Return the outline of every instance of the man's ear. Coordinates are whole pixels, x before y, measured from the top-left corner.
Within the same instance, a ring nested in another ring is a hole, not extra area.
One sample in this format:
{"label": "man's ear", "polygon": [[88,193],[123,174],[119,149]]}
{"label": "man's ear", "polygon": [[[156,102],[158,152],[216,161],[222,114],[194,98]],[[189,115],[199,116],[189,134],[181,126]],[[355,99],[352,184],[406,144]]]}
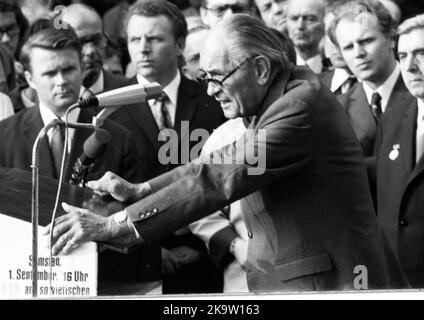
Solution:
{"label": "man's ear", "polygon": [[178,55],[183,56],[184,56],[185,44],[185,38],[181,37],[178,40],[177,38],[176,45]]}
{"label": "man's ear", "polygon": [[32,80],[32,76],[30,72],[29,71],[25,71],[24,74],[26,80],[29,85],[32,89],[36,90],[36,87]]}
{"label": "man's ear", "polygon": [[266,85],[268,82],[270,78],[271,70],[271,63],[269,59],[263,56],[259,56],[254,58],[253,62],[255,65],[256,74],[257,78],[257,83],[260,85]]}

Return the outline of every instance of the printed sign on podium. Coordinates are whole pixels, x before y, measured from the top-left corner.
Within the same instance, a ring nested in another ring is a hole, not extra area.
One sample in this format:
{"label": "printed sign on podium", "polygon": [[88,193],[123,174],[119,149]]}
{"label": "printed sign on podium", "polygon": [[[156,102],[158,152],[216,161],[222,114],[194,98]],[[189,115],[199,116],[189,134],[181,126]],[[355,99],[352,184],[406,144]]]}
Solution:
{"label": "printed sign on podium", "polygon": [[75,297],[89,297],[97,295],[97,272],[98,268],[97,245],[93,242],[82,244],[68,255],[54,256],[50,259],[47,237],[41,236],[43,227],[39,227],[39,240],[38,261],[32,260],[32,228],[31,223],[4,215],[0,213],[0,299],[25,298],[32,298],[32,263],[38,263],[38,298],[45,298],[54,297],[58,298]]}

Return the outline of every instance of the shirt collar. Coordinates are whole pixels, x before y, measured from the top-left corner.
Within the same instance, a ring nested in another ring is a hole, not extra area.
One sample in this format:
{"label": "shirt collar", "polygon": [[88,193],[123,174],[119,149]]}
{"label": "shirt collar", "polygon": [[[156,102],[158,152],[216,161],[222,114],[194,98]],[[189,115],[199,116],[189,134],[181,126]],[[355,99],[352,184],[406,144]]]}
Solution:
{"label": "shirt collar", "polygon": [[418,112],[417,119],[418,123],[422,122],[422,121],[424,117],[424,101],[420,99],[418,99]]}
{"label": "shirt collar", "polygon": [[378,92],[382,99],[382,104],[381,104],[383,112],[384,112],[389,100],[395,85],[401,73],[400,68],[398,63],[396,63],[396,65],[392,73],[386,81],[376,90],[371,89],[368,84],[364,81],[363,83],[363,87],[365,91],[367,98],[368,103],[371,104],[372,96],[374,92]]}
{"label": "shirt collar", "polygon": [[[179,71],[177,69],[177,73],[173,80],[165,87],[164,86],[163,90],[168,97],[170,101],[174,106],[177,105],[178,94],[178,90],[181,82],[181,75]],[[152,83],[149,81],[141,75],[137,73],[137,80],[139,84],[147,84]]]}
{"label": "shirt collar", "polygon": [[[59,118],[51,111],[51,109],[46,106],[41,102],[39,104],[39,108],[42,120],[45,126],[51,122],[52,121]],[[77,122],[79,116],[80,110],[81,109],[77,108],[72,110],[69,114],[68,118],[68,122]],[[64,122],[65,121],[64,116],[61,118]]]}
{"label": "shirt collar", "polygon": [[334,92],[338,90],[348,79],[352,77],[346,69],[340,68],[335,68],[334,71],[334,73],[331,84],[331,91]]}
{"label": "shirt collar", "polygon": [[297,54],[297,65],[302,66],[306,65],[307,66],[313,71],[316,73],[321,73],[323,68],[322,60],[322,56],[319,54],[310,58],[306,60],[304,60],[301,56]]}

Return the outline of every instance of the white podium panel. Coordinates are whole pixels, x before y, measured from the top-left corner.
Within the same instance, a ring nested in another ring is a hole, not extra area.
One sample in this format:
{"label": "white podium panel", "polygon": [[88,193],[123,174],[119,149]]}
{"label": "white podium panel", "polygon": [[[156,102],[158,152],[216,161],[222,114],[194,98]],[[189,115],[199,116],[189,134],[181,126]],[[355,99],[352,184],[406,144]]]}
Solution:
{"label": "white podium panel", "polygon": [[[60,297],[88,297],[97,295],[97,272],[98,268],[97,245],[93,242],[82,244],[67,256],[54,256],[51,260],[46,237],[41,236],[43,227],[39,227],[38,270],[38,298]],[[36,263],[32,258],[32,227],[30,223],[0,214],[0,299],[32,298],[32,264]]]}

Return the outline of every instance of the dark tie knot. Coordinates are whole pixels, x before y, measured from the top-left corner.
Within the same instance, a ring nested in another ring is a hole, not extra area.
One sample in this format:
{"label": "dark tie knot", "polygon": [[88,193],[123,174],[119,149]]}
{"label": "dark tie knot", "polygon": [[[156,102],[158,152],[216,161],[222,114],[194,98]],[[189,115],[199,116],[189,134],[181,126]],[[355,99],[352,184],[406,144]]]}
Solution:
{"label": "dark tie knot", "polygon": [[381,106],[381,101],[382,99],[378,92],[374,92],[372,96],[371,103],[371,105]]}
{"label": "dark tie knot", "polygon": [[168,96],[167,97],[166,93],[163,92],[160,96],[156,98],[157,101],[162,103],[164,102],[168,102],[170,100]]}

